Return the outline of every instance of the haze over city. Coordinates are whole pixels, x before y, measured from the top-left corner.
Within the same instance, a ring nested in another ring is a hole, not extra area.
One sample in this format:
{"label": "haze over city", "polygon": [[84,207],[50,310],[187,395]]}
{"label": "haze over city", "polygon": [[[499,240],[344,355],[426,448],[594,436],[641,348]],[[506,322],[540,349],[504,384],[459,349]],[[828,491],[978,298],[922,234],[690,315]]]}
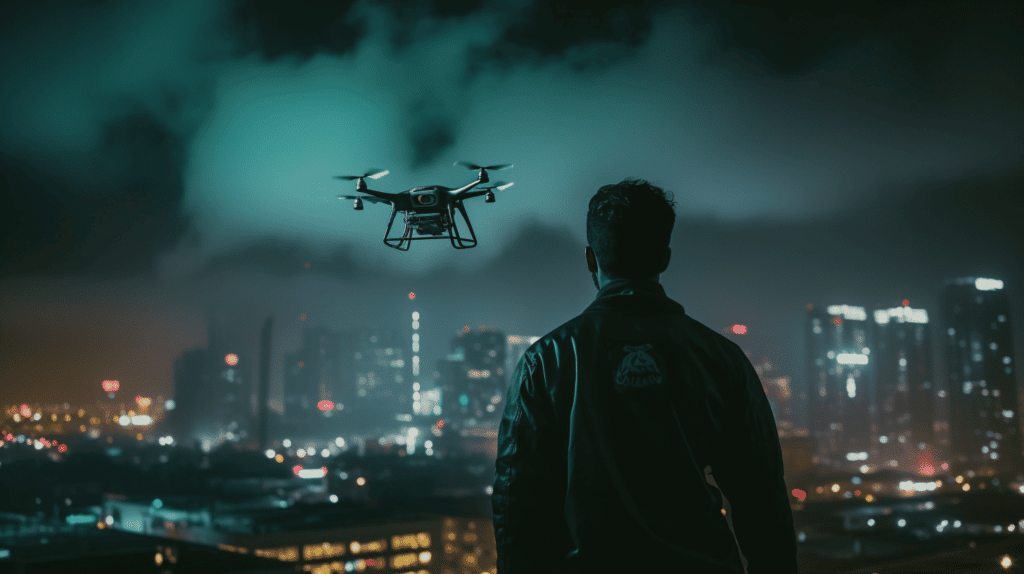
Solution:
{"label": "haze over city", "polygon": [[[283,412],[288,354],[300,348],[309,327],[355,332],[407,329],[411,311],[421,313],[420,352],[427,373],[448,355],[458,333],[490,328],[508,335],[541,336],[586,308],[596,293],[584,259],[587,202],[600,186],[634,176],[674,192],[677,213],[670,264],[660,282],[689,315],[740,343],[754,361],[769,360],[806,394],[808,306],[914,307],[940,318],[940,292],[948,278],[999,278],[1009,298],[1014,357],[1024,357],[1024,236],[1018,231],[1024,216],[1024,65],[1020,8],[1013,2],[874,3],[808,8],[794,1],[762,5],[716,0],[615,3],[419,2],[62,2],[0,2],[0,122],[0,230],[0,405],[84,405],[104,398],[101,381],[117,379],[124,397],[175,397],[175,360],[208,344],[217,325],[229,326],[231,348],[255,365],[262,324],[273,316],[269,405]],[[370,187],[391,193],[422,185],[462,186],[477,175],[454,161],[515,165],[490,177],[515,183],[492,202],[466,201],[480,246],[456,251],[448,241],[421,241],[402,253],[381,243],[390,208],[369,204],[360,212],[336,195],[355,193],[355,185],[333,176],[390,170]],[[945,365],[937,332],[931,362],[939,382]]]}

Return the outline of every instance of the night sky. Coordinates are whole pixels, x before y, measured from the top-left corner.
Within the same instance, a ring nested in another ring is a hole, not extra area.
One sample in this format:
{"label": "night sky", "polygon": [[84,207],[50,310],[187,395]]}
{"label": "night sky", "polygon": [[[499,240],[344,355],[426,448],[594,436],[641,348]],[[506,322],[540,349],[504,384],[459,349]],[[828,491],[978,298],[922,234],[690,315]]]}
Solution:
{"label": "night sky", "polygon": [[[741,344],[802,380],[802,322],[808,302],[895,306],[905,298],[938,319],[937,300],[943,278],[963,276],[1000,277],[1011,294],[1018,360],[1024,359],[1024,197],[1024,27],[1019,2],[859,2],[806,7],[804,2],[747,3],[706,0],[637,3],[419,2],[177,2],[0,0],[0,230],[0,404],[94,401],[103,379],[116,378],[128,394],[172,394],[174,357],[206,343],[210,318],[232,326],[240,351],[252,353],[263,318],[276,316],[273,388],[280,392],[283,353],[296,349],[303,326],[406,328],[410,311],[421,311],[425,365],[443,358],[452,335],[464,325],[498,327],[510,334],[541,335],[580,312],[595,295],[583,256],[586,203],[599,186],[633,175],[673,191],[678,203],[672,262],[661,282],[692,316],[718,330],[739,321],[751,327]],[[446,242],[419,242],[403,254],[382,245],[387,207],[368,204],[362,213],[333,196],[355,190],[332,176],[382,168],[392,172],[371,186],[387,192],[436,183],[456,188],[475,177],[452,162],[515,163],[492,178],[516,182],[491,205],[477,199],[467,205],[481,246],[457,252]]]}

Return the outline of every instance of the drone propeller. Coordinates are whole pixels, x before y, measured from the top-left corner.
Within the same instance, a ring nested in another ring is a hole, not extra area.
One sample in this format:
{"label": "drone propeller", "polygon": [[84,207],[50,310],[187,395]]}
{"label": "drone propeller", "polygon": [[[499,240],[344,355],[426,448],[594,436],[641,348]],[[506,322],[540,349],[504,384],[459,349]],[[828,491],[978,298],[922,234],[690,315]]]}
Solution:
{"label": "drone propeller", "polygon": [[373,169],[367,171],[367,173],[360,175],[356,175],[334,176],[335,179],[348,180],[346,181],[357,180],[361,180],[365,178],[376,179],[388,174],[390,170],[381,170]]}
{"label": "drone propeller", "polygon": [[486,188],[487,189],[491,189],[504,190],[514,185],[514,182],[504,183],[506,182],[495,182],[495,184]]}
{"label": "drone propeller", "polygon": [[492,171],[497,170],[513,167],[513,164],[503,164],[488,166],[480,166],[469,162],[463,161],[457,161],[452,165],[458,166],[462,166],[472,170],[488,170]]}

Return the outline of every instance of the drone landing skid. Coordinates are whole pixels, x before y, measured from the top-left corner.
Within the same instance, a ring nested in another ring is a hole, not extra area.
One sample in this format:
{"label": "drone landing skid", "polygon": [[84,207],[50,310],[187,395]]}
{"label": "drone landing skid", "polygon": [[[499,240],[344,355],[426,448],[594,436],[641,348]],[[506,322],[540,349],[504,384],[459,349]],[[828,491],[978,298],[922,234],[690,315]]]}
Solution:
{"label": "drone landing skid", "polygon": [[[458,202],[455,206],[448,209],[448,221],[444,223],[439,233],[424,236],[412,237],[418,220],[408,215],[405,216],[404,228],[401,236],[390,236],[398,211],[397,207],[393,207],[389,222],[385,231],[383,242],[389,247],[402,251],[408,251],[412,241],[446,239],[450,240],[452,247],[456,249],[467,249],[477,246],[477,241],[474,230],[462,203]],[[457,209],[463,220],[469,233],[469,237],[464,237],[460,231],[455,218],[455,209]]]}

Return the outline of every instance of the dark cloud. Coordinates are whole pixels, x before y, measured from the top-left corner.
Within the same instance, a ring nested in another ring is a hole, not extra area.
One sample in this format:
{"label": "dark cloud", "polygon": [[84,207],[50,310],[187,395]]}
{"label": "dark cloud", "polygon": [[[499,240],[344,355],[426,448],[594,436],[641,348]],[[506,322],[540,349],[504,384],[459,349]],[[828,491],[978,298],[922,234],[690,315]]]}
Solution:
{"label": "dark cloud", "polygon": [[[0,273],[53,272],[136,274],[151,271],[159,255],[177,245],[188,229],[188,220],[182,209],[184,152],[182,139],[153,117],[143,113],[131,113],[111,122],[105,128],[99,148],[87,157],[47,157],[34,164],[8,158],[0,158],[0,191],[4,208],[0,217],[4,257]],[[76,171],[76,165],[91,165],[90,171]]]}
{"label": "dark cloud", "polygon": [[354,13],[355,0],[309,0],[294,2],[280,2],[276,0],[236,0],[230,9],[227,24],[230,33],[236,38],[238,52],[243,55],[256,54],[269,61],[287,57],[307,59],[318,54],[344,55],[353,50],[366,34],[366,25],[362,18]]}
{"label": "dark cloud", "polygon": [[495,36],[494,42],[472,55],[469,67],[471,72],[493,65],[508,67],[526,64],[538,64],[553,60],[564,60],[577,70],[599,68],[619,60],[644,43],[651,31],[655,9],[668,3],[662,2],[601,1],[557,0],[551,1],[539,0],[532,3],[525,10],[504,15],[508,26]]}
{"label": "dark cloud", "polygon": [[412,149],[412,168],[420,167],[432,164],[455,144],[457,131],[455,121],[449,117],[438,104],[425,100],[421,100],[411,105],[408,116],[408,141]]}
{"label": "dark cloud", "polygon": [[1020,47],[1020,3],[996,0],[986,1],[947,0],[943,1],[812,3],[796,0],[768,2],[716,0],[692,0],[686,3],[719,31],[719,48],[724,52],[736,54],[785,75],[798,75],[835,56],[844,49],[862,40],[875,38],[890,42],[902,53],[910,57],[910,67],[926,70],[943,50],[964,35],[981,26],[1006,27],[999,35]]}
{"label": "dark cloud", "polygon": [[280,278],[289,278],[304,274],[310,274],[345,279],[351,279],[363,277],[369,269],[368,265],[357,262],[353,255],[351,247],[347,245],[340,245],[328,253],[323,254],[307,243],[296,240],[268,237],[263,237],[243,246],[212,256],[198,273],[202,277],[206,277],[236,274],[240,272],[257,272]]}

